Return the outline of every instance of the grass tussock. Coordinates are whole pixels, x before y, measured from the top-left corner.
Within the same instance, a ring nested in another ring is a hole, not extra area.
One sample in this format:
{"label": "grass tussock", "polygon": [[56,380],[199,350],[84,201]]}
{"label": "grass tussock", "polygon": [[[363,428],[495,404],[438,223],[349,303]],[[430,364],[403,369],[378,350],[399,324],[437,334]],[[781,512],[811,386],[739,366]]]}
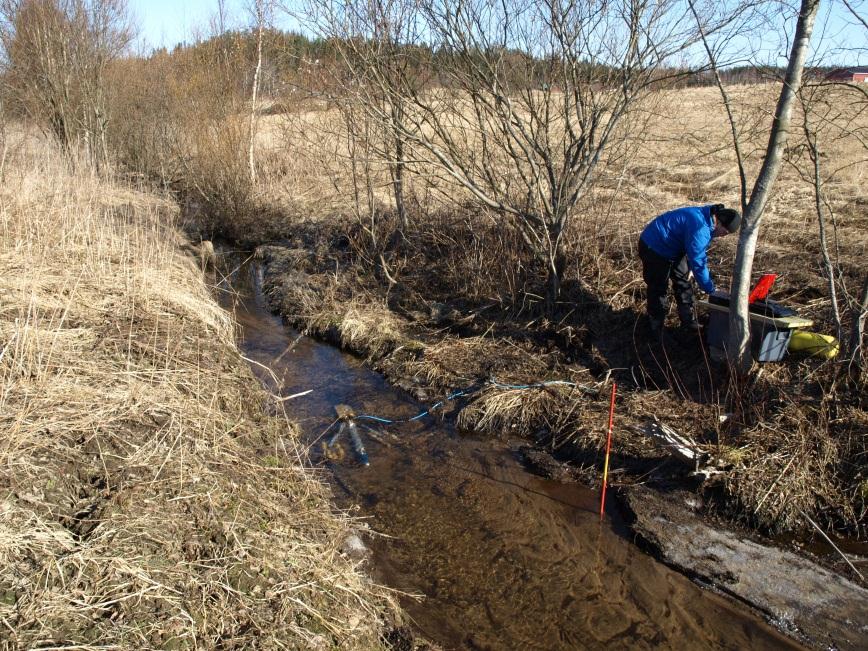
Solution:
{"label": "grass tussock", "polygon": [[865,473],[868,454],[868,421],[865,410],[836,398],[836,392],[850,393],[845,386],[836,390],[816,386],[812,395],[793,396],[793,384],[776,377],[760,379],[749,391],[754,413],[742,416],[750,425],[721,435],[728,442],[723,457],[733,466],[725,480],[725,490],[740,507],[740,517],[746,521],[776,531],[788,531],[808,526],[807,517],[821,521],[850,523],[857,531],[868,515],[868,478]]}
{"label": "grass tussock", "polygon": [[555,447],[567,442],[574,443],[578,440],[589,447],[599,443],[601,434],[594,421],[588,417],[589,406],[594,404],[588,400],[587,389],[555,385],[531,390],[514,390],[492,387],[459,414],[459,424],[467,429],[494,434],[506,432],[524,436],[531,436],[544,441],[553,440]]}
{"label": "grass tussock", "polygon": [[48,647],[159,649],[228,648],[379,648],[382,618],[390,603],[339,550],[350,523],[330,511],[326,488],[303,468],[294,428],[284,419],[265,415],[269,397],[259,389],[233,344],[233,322],[213,301],[193,260],[179,253],[180,236],[173,226],[176,211],[171,203],[100,181],[84,169],[74,171],[47,146],[32,143],[17,149],[0,190],[0,439],[0,621],[4,648]]}
{"label": "grass tussock", "polygon": [[458,336],[448,334],[436,338],[427,345],[422,353],[406,361],[406,372],[430,385],[446,390],[481,379],[497,379],[521,375],[527,378],[539,377],[551,372],[553,360],[550,355],[541,354],[535,356],[522,346],[510,345],[500,338],[481,336]]}
{"label": "grass tussock", "polygon": [[372,305],[370,297],[359,293],[363,289],[356,284],[350,285],[338,284],[336,273],[307,273],[309,253],[296,249],[284,249],[280,247],[264,246],[257,250],[258,257],[266,264],[265,291],[274,309],[283,313],[307,333],[324,337],[370,360],[379,360],[401,347],[420,345],[413,341],[407,321],[383,305]]}

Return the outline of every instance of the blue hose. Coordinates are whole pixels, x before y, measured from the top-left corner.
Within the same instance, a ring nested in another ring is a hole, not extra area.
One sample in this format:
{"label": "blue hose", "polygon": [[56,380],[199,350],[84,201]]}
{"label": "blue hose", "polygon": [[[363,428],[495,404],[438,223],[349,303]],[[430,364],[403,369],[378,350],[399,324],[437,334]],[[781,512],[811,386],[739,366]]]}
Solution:
{"label": "blue hose", "polygon": [[379,416],[364,414],[355,416],[351,419],[341,423],[338,429],[327,442],[327,447],[333,446],[344,432],[348,430],[352,448],[359,462],[365,466],[369,466],[369,459],[354,420],[367,420],[376,422],[386,425],[414,422],[430,415],[432,411],[459,397],[472,395],[479,392],[487,385],[509,390],[526,390],[555,385],[575,387],[580,386],[575,383],[561,380],[554,380],[522,385],[501,383],[492,378],[479,385],[475,384],[464,389],[455,391],[442,400],[435,403],[427,409],[414,416],[404,419],[390,419]]}
{"label": "blue hose", "polygon": [[471,391],[472,387],[456,391],[450,394],[443,400],[439,401],[427,409],[412,417],[404,419],[389,419],[378,416],[365,414],[354,416],[358,420],[368,420],[377,422],[388,425],[413,422],[421,419],[429,415],[433,411],[447,402],[463,396],[470,395],[476,391]]}

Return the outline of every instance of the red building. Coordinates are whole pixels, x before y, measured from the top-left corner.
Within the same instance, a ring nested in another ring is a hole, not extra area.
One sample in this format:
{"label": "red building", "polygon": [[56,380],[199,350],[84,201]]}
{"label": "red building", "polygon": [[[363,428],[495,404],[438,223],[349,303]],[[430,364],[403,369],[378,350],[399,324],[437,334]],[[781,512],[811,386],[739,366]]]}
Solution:
{"label": "red building", "polygon": [[832,81],[852,83],[868,83],[868,66],[861,66],[863,67],[842,68],[834,70],[826,75],[826,79]]}

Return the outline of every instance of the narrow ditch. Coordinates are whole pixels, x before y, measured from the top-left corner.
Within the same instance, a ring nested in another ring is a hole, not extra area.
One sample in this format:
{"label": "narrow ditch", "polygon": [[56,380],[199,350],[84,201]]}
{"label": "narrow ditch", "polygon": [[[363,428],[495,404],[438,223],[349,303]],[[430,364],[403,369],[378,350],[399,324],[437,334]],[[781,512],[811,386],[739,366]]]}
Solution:
{"label": "narrow ditch", "polygon": [[401,602],[418,632],[447,649],[707,648],[724,649],[802,648],[744,607],[699,586],[640,551],[627,537],[627,526],[613,508],[600,523],[597,494],[580,485],[559,483],[530,474],[517,459],[523,441],[484,440],[457,434],[448,415],[386,429],[361,430],[371,466],[357,464],[346,440],[341,461],[322,457],[322,434],[335,420],[335,405],[346,403],[358,412],[400,419],[419,413],[420,405],[351,356],[290,329],[267,310],[260,290],[261,269],[251,263],[236,269],[225,281],[232,289],[218,293],[224,307],[234,312],[240,327],[240,346],[245,356],[271,369],[277,379],[255,363],[251,368],[269,388],[286,396],[311,391],[286,402],[288,413],[299,424],[311,449],[311,462],[328,467],[337,506],[357,511],[371,529],[363,538],[370,551],[370,571],[374,579],[406,594]]}

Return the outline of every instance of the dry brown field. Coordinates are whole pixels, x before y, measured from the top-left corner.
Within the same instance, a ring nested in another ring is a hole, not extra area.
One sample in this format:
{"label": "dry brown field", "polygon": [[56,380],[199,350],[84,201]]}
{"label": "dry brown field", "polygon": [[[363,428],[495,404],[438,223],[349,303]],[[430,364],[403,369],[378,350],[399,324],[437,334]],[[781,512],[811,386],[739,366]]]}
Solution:
{"label": "dry brown field", "polygon": [[[647,100],[632,123],[643,129],[630,151],[600,170],[598,186],[576,209],[572,228],[586,235],[626,244],[634,242],[645,223],[659,213],[685,204],[718,203],[739,207],[739,178],[728,122],[717,88],[663,90]],[[263,171],[257,198],[268,205],[277,205],[293,221],[317,221],[337,216],[370,217],[365,197],[365,167],[369,174],[374,209],[387,211],[393,208],[392,188],[387,169],[374,152],[351,148],[345,121],[338,109],[318,101],[310,111],[296,105],[294,111],[260,118],[257,146]],[[822,318],[826,298],[816,295],[816,280],[822,276],[811,164],[804,147],[800,110],[796,111],[787,155],[763,221],[756,272],[780,273],[778,291]],[[868,241],[864,184],[868,174],[868,116],[865,101],[853,93],[830,89],[830,105],[838,105],[835,119],[823,123],[820,136],[822,189],[834,214],[827,228],[834,233],[829,243],[844,272],[850,293],[856,293]],[[730,88],[749,185],[755,177],[763,158],[777,93],[776,86],[741,85]],[[415,166],[418,173],[409,177],[408,190],[416,207],[425,215],[469,203],[470,193],[424,165]],[[718,243],[714,276],[726,287],[730,276],[729,261],[734,251],[733,237]],[[628,274],[619,280],[636,281],[636,269],[631,267]]]}

